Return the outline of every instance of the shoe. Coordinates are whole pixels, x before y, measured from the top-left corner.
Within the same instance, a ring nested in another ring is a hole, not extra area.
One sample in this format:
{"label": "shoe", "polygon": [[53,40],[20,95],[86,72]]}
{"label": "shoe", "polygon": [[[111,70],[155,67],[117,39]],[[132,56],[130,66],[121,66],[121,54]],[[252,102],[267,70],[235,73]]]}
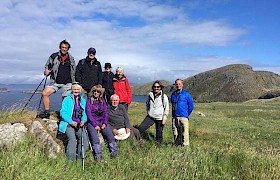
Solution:
{"label": "shoe", "polygon": [[50,117],[50,113],[49,113],[45,111],[43,112],[42,112],[36,116],[42,119],[49,119]]}

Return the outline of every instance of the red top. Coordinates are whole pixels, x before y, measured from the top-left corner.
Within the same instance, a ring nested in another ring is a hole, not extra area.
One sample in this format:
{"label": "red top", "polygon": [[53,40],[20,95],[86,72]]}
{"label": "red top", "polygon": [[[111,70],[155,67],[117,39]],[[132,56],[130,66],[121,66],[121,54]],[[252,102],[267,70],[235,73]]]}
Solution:
{"label": "red top", "polygon": [[116,94],[120,97],[120,103],[126,102],[125,103],[131,104],[132,100],[132,93],[130,85],[128,80],[125,76],[120,79],[118,79],[114,77],[113,80],[114,92]]}

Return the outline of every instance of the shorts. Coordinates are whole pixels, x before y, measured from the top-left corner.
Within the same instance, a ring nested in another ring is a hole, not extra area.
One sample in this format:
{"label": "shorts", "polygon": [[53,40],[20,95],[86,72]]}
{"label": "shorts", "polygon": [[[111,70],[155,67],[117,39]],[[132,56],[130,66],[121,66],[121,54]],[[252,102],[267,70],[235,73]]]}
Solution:
{"label": "shorts", "polygon": [[46,87],[54,89],[56,92],[61,88],[63,98],[64,97],[65,97],[69,94],[71,93],[71,89],[72,83],[63,84],[51,83]]}

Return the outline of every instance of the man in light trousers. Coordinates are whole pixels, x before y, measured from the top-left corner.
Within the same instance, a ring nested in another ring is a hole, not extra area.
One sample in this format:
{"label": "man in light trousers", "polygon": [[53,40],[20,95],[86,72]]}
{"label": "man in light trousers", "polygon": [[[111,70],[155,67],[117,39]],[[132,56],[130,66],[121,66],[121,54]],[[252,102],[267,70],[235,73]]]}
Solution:
{"label": "man in light trousers", "polygon": [[179,79],[178,78],[175,82],[176,90],[171,94],[172,112],[172,129],[174,137],[175,145],[176,146],[189,146],[189,117],[194,109],[194,105],[192,97],[187,91],[183,89],[183,80]]}

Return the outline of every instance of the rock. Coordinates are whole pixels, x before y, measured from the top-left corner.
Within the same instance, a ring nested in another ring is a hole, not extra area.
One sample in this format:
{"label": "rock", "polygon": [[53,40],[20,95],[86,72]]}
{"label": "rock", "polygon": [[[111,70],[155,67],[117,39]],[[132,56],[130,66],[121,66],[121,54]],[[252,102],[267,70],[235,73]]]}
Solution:
{"label": "rock", "polygon": [[20,123],[16,123],[12,124],[11,123],[8,123],[4,124],[0,124],[0,147],[9,146],[14,145],[20,142],[25,138],[27,131],[27,129],[24,124]]}
{"label": "rock", "polygon": [[47,132],[39,121],[33,121],[31,125],[30,131],[33,136],[37,139],[44,144],[47,156],[51,158],[56,158],[58,153],[61,151],[61,148],[52,137],[51,135],[47,133]]}
{"label": "rock", "polygon": [[201,113],[203,112],[198,111],[196,114],[203,117],[206,117],[205,114]]}

